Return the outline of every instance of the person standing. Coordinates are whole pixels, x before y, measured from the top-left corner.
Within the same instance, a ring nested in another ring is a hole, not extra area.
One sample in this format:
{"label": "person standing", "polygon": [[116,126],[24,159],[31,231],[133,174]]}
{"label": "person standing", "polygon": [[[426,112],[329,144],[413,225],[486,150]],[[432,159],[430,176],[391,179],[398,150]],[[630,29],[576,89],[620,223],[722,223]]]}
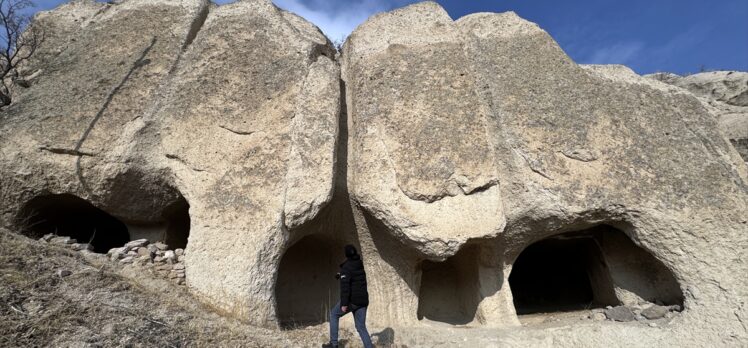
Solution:
{"label": "person standing", "polygon": [[340,281],[340,301],[330,310],[330,343],[324,346],[338,348],[339,319],[347,313],[353,313],[355,325],[365,348],[373,347],[365,322],[366,318],[367,308],[369,303],[366,276],[362,260],[354,246],[350,245],[346,245],[344,249],[346,261],[341,264],[341,269],[337,276]]}

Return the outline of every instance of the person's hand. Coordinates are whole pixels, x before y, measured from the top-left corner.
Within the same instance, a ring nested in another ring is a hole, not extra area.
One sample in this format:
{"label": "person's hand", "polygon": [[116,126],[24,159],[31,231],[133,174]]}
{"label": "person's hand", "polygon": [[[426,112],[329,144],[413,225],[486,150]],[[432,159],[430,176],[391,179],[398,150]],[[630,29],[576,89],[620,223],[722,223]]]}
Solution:
{"label": "person's hand", "polygon": [[341,311],[345,313],[346,312],[348,311],[348,306],[341,306]]}

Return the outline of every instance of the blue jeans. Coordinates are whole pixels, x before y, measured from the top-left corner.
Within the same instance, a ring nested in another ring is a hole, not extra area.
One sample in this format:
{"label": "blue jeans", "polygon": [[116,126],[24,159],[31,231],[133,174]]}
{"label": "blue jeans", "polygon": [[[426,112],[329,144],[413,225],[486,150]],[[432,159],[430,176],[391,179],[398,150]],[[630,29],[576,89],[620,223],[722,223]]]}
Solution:
{"label": "blue jeans", "polygon": [[366,319],[367,307],[360,307],[353,305],[349,305],[348,312],[342,312],[340,302],[339,302],[330,310],[330,328],[331,344],[336,347],[338,343],[339,319],[348,313],[353,312],[354,319],[356,330],[357,330],[365,348],[369,348],[373,347],[368,331],[365,324]]}

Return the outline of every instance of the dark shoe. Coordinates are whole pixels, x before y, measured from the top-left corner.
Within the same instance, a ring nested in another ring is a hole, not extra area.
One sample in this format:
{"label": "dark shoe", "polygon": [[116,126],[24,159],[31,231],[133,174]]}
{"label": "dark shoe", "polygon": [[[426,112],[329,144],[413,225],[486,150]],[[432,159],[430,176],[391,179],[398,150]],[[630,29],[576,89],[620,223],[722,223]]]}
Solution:
{"label": "dark shoe", "polygon": [[331,343],[326,343],[322,345],[322,348],[337,348],[340,346],[336,345],[338,344],[334,345]]}

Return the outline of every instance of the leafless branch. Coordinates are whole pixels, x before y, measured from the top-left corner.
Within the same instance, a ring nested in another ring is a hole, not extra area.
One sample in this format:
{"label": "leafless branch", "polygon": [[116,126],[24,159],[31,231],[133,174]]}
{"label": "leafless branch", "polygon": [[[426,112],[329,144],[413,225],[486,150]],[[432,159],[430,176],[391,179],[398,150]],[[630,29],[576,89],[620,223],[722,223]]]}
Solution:
{"label": "leafless branch", "polygon": [[31,17],[27,10],[35,6],[31,0],[0,0],[0,107],[10,104],[13,83],[19,78],[18,66],[33,56],[44,39],[44,31],[39,27],[31,25]]}

